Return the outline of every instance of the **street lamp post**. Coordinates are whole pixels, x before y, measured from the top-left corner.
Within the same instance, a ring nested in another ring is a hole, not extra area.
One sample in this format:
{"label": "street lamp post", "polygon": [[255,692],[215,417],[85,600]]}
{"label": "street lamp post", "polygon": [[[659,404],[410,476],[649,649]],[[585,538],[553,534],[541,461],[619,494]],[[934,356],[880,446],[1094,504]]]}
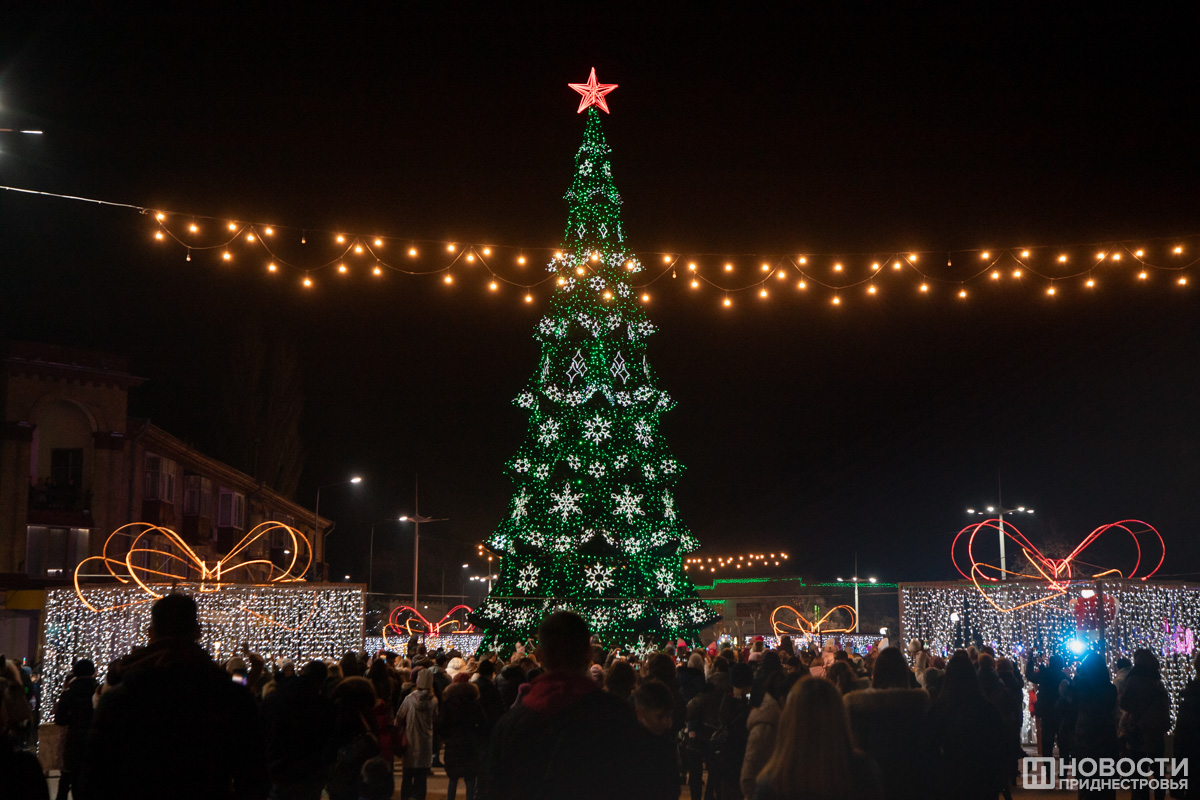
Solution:
{"label": "street lamp post", "polygon": [[420,515],[418,511],[419,505],[419,483],[415,480],[414,487],[414,512],[411,516],[407,515],[399,517],[399,522],[410,521],[414,523],[414,575],[413,598],[412,604],[413,608],[417,608],[418,598],[419,535],[420,524],[448,520],[448,518],[431,518]]}
{"label": "street lamp post", "polygon": [[[849,580],[854,585],[854,606],[855,618],[854,633],[859,633],[859,584],[864,581],[874,585],[877,581],[876,577],[872,577],[864,579],[857,576],[857,554],[855,554],[855,574]],[[838,577],[837,582],[845,582],[842,577]]]}
{"label": "street lamp post", "polygon": [[1006,547],[1004,529],[1004,518],[1005,514],[1024,513],[1032,514],[1035,510],[1021,506],[1014,508],[1004,508],[1003,505],[995,506],[988,505],[985,510],[977,511],[971,508],[967,508],[967,513],[976,515],[993,516],[998,520],[1000,557],[1000,580],[1006,580],[1007,575],[1006,562]]}
{"label": "street lamp post", "polygon": [[318,486],[316,493],[316,501],[314,511],[314,537],[319,537],[320,547],[320,561],[325,564],[325,533],[319,530],[319,508],[321,489],[350,484],[358,484],[362,482],[362,478],[358,475],[346,480]]}

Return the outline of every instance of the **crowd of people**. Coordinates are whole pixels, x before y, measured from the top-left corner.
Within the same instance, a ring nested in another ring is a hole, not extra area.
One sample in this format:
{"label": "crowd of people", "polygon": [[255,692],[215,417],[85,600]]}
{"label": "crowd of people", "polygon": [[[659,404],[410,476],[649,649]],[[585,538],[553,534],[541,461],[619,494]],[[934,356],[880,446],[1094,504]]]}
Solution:
{"label": "crowd of people", "polygon": [[[847,652],[828,642],[820,652],[797,647],[785,636],[775,650],[760,639],[741,649],[679,645],[639,657],[603,648],[576,614],[560,611],[543,620],[534,643],[506,657],[427,650],[414,638],[403,653],[347,653],[339,661],[267,662],[248,649],[218,665],[201,646],[196,604],[185,595],[171,594],[154,603],[148,645],[109,665],[102,683],[92,662],[79,659],[53,713],[64,734],[58,800],[167,797],[293,800],[424,799],[433,767],[444,769],[449,800],[516,800],[615,798],[738,800],[945,798],[1009,798],[1022,755],[1023,693],[1032,690],[1042,753],[1070,757],[1162,756],[1170,720],[1170,703],[1154,653],[1140,649],[1111,676],[1102,655],[1092,652],[1069,674],[1060,656],[1017,663],[984,647],[957,651],[944,660],[913,640],[906,651],[883,642],[866,654]],[[30,727],[19,674],[0,678],[0,723],[7,736],[0,758],[5,798],[49,798],[47,782],[35,757],[19,748],[16,736]],[[1193,680],[1179,700],[1175,757],[1200,751],[1200,684]]]}

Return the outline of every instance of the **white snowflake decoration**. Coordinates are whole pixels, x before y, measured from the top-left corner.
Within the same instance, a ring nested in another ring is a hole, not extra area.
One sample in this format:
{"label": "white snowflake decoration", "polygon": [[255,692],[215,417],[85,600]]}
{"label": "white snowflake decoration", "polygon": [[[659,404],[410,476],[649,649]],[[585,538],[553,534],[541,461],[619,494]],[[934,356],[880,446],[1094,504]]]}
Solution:
{"label": "white snowflake decoration", "polygon": [[579,470],[582,464],[581,459],[575,455],[571,455],[567,457],[566,461],[569,467],[573,470]]}
{"label": "white snowflake decoration", "polygon": [[561,535],[554,538],[550,545],[550,549],[556,552],[563,553],[567,552],[573,549],[575,544],[570,536]]}
{"label": "white snowflake decoration", "polygon": [[632,405],[634,401],[632,395],[626,391],[618,391],[613,393],[612,400],[618,405],[624,407],[628,407]]}
{"label": "white snowflake decoration", "polygon": [[589,160],[585,160],[580,166],[579,170],[579,174],[586,176],[591,174],[593,169],[593,163]]}
{"label": "white snowflake decoration", "polygon": [[563,398],[563,391],[556,385],[549,385],[544,388],[543,392],[547,398],[555,402],[561,402]]}
{"label": "white snowflake decoration", "polygon": [[590,622],[592,631],[602,630],[608,627],[611,623],[612,616],[607,608],[603,607],[598,607],[592,610]]}
{"label": "white snowflake decoration", "polygon": [[604,565],[600,563],[597,563],[592,566],[585,569],[585,583],[588,588],[599,593],[615,585],[612,576],[614,567]]}
{"label": "white snowflake decoration", "polygon": [[546,445],[550,444],[558,439],[560,426],[556,420],[551,418],[543,421],[539,426],[539,431],[537,439],[541,444]]}
{"label": "white snowflake decoration", "polygon": [[624,468],[628,462],[628,456],[624,454],[620,454],[614,458],[613,463],[615,468],[620,469]]}
{"label": "white snowflake decoration", "polygon": [[527,593],[537,587],[538,581],[539,569],[531,564],[521,568],[517,582],[518,588],[523,592]]}
{"label": "white snowflake decoration", "polygon": [[514,519],[520,519],[527,516],[528,512],[529,497],[523,488],[520,494],[514,498],[512,517]]}
{"label": "white snowflake decoration", "polygon": [[660,392],[660,393],[657,405],[661,408],[665,408],[671,403],[671,399],[668,393],[664,391]]}
{"label": "white snowflake decoration", "polygon": [[549,509],[551,514],[560,514],[565,522],[569,515],[580,513],[579,500],[583,498],[582,492],[577,494],[572,493],[570,481],[566,481],[561,493],[551,492],[550,496],[554,501]]}
{"label": "white snowflake decoration", "polygon": [[544,360],[541,373],[543,380],[549,375],[551,366],[550,365],[550,357],[547,355]]}
{"label": "white snowflake decoration", "polygon": [[665,627],[674,629],[682,626],[683,621],[676,610],[670,610],[662,615],[661,619]]}
{"label": "white snowflake decoration", "polygon": [[690,615],[693,622],[698,624],[703,622],[708,618],[709,614],[708,610],[702,605],[693,605],[690,611]]}
{"label": "white snowflake decoration", "polygon": [[677,515],[674,503],[673,497],[668,490],[664,490],[662,496],[664,508],[664,518],[671,520],[675,520]]}
{"label": "white snowflake decoration", "polygon": [[530,391],[524,391],[517,396],[516,401],[517,405],[526,409],[531,408],[535,402],[535,397]]}
{"label": "white snowflake decoration", "polygon": [[527,542],[535,547],[542,548],[546,542],[546,536],[542,532],[534,530],[535,531],[529,531],[525,536],[526,543]]}
{"label": "white snowflake decoration", "polygon": [[588,472],[594,478],[599,478],[604,476],[606,472],[605,464],[597,461],[589,465]]}
{"label": "white snowflake decoration", "polygon": [[[618,294],[623,297],[629,297],[631,293],[631,289],[626,283],[617,283],[616,289]],[[635,272],[640,271],[636,268],[637,262],[634,261],[635,267],[632,271]]]}
{"label": "white snowflake decoration", "polygon": [[600,291],[604,289],[606,285],[606,283],[602,277],[598,275],[596,275],[589,279],[588,283],[591,288],[596,291]]}
{"label": "white snowflake decoration", "polygon": [[584,420],[584,438],[598,444],[611,437],[611,430],[612,422],[598,414],[590,419]]}
{"label": "white snowflake decoration", "polygon": [[643,473],[648,481],[653,481],[657,477],[657,473],[653,466],[649,464],[643,464]]}
{"label": "white snowflake decoration", "polygon": [[533,473],[539,480],[544,480],[550,475],[550,467],[545,464],[541,464],[534,469]]}
{"label": "white snowflake decoration", "polygon": [[666,544],[670,539],[670,534],[664,530],[656,530],[651,534],[649,542],[651,547],[660,547]]}
{"label": "white snowflake decoration", "polygon": [[640,444],[648,448],[653,442],[652,428],[649,422],[644,419],[639,419],[634,426],[634,430],[635,440]]}
{"label": "white snowflake decoration", "polygon": [[640,507],[640,502],[645,495],[639,494],[635,495],[629,485],[625,485],[621,494],[610,493],[615,502],[613,514],[617,516],[625,515],[628,523],[632,523],[635,515],[640,516],[645,516],[645,512]]}
{"label": "white snowflake decoration", "polygon": [[576,280],[572,277],[568,277],[561,280],[561,291],[570,293],[569,292],[573,291],[576,286]]}
{"label": "white snowflake decoration", "polygon": [[625,360],[621,352],[618,352],[613,361],[611,366],[610,371],[614,378],[620,378],[623,384],[627,382],[630,376]]}
{"label": "white snowflake decoration", "polygon": [[675,592],[675,577],[669,568],[661,567],[653,573],[656,581],[656,585],[659,591],[665,594],[670,595]]}
{"label": "white snowflake decoration", "polygon": [[672,459],[664,459],[661,463],[660,467],[663,474],[675,474],[677,470],[678,466],[676,461]]}
{"label": "white snowflake decoration", "polygon": [[602,169],[606,177],[611,177],[611,167],[608,162],[604,162],[602,168]]}
{"label": "white snowflake decoration", "polygon": [[513,468],[516,472],[521,473],[528,472],[531,466],[529,459],[523,458],[518,458],[513,463]]}
{"label": "white snowflake decoration", "polygon": [[634,393],[634,397],[639,401],[643,402],[654,396],[655,392],[654,390],[647,386],[639,386]]}

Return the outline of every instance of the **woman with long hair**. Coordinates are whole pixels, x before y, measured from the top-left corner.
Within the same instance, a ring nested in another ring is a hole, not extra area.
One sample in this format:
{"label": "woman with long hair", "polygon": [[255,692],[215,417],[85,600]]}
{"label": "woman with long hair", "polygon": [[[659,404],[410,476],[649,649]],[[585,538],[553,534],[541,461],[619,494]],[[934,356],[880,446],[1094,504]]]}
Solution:
{"label": "woman with long hair", "polygon": [[779,722],[774,751],[759,775],[753,800],[877,800],[882,797],[881,781],[875,763],[855,748],[848,724],[841,694],[833,683],[825,679],[808,677],[800,679],[788,694]]}

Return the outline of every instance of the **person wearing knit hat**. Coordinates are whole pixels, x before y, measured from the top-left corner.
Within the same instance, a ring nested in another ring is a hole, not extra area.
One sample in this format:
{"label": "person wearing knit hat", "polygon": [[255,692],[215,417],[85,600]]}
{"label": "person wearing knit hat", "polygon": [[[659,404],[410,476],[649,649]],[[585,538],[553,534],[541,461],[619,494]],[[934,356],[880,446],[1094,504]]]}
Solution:
{"label": "person wearing knit hat", "polygon": [[466,662],[460,657],[454,657],[448,661],[445,667],[445,671],[452,681],[458,674],[466,669]]}

